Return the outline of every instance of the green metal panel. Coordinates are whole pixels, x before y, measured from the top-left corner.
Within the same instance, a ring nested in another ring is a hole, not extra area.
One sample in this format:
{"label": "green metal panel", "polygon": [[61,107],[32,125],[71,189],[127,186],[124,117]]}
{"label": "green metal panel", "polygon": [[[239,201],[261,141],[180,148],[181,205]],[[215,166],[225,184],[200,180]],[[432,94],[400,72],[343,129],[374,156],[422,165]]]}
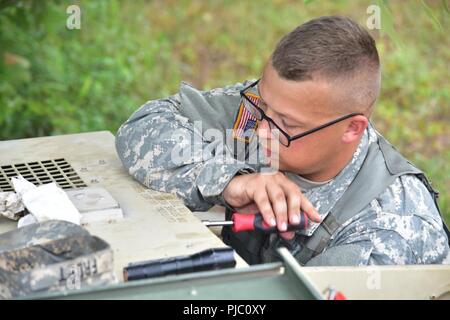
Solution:
{"label": "green metal panel", "polygon": [[105,287],[34,295],[26,298],[31,299],[195,299],[307,299],[321,299],[320,295],[308,280],[302,274],[294,259],[283,253],[283,263],[277,263],[253,266],[240,269],[228,269],[174,276],[123,283]]}

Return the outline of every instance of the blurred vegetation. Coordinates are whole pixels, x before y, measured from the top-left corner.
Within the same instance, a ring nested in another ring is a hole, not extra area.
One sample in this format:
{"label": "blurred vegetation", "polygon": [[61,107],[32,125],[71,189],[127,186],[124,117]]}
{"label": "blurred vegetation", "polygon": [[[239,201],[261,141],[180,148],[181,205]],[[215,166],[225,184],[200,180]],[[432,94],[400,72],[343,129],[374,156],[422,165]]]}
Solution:
{"label": "blurred vegetation", "polygon": [[[0,136],[1,140],[108,129],[113,132],[145,101],[166,96],[177,91],[180,81],[185,80],[206,89],[258,77],[265,61],[280,38],[302,22],[317,16],[336,14],[349,16],[365,26],[368,15],[366,11],[369,5],[378,3],[382,8],[382,29],[370,31],[376,39],[381,56],[383,72],[383,86],[374,121],[377,128],[419,167],[425,171],[441,192],[440,205],[450,223],[450,107],[449,64],[450,60],[449,19],[450,13],[447,1],[290,1],[286,0],[262,1],[136,1],[31,1],[0,0]],[[81,30],[66,29],[67,5],[78,4],[81,9]]]}

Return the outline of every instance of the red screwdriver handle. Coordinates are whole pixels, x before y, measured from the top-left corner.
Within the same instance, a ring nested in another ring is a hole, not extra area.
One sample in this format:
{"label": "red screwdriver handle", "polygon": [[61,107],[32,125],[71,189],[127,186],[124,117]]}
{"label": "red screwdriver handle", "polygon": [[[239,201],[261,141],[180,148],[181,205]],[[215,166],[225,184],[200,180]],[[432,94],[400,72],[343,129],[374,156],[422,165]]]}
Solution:
{"label": "red screwdriver handle", "polygon": [[[272,233],[279,232],[278,227],[272,227],[265,223],[261,214],[260,213],[254,214],[244,214],[235,212],[231,218],[234,223],[232,229],[234,233],[246,231],[258,231],[264,233]],[[286,231],[293,231],[297,230],[306,229],[309,223],[308,217],[304,212],[300,212],[300,224],[289,224]]]}
{"label": "red screwdriver handle", "polygon": [[232,231],[236,233],[246,231],[250,231],[254,230],[255,220],[256,214],[249,214],[233,213],[231,219],[233,222]]}

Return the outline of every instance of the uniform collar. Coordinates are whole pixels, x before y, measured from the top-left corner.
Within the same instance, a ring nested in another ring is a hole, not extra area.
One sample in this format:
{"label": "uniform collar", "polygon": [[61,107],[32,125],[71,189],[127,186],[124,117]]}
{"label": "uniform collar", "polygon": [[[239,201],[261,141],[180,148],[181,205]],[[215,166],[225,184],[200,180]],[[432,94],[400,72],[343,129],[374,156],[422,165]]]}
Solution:
{"label": "uniform collar", "polygon": [[[337,202],[343,195],[360,170],[368,151],[370,144],[376,141],[376,133],[372,125],[369,124],[351,160],[335,178],[325,183],[316,186],[312,186],[306,190],[304,190],[304,194],[318,211],[323,221]],[[316,230],[320,223],[311,223],[307,229],[299,233],[310,236]],[[304,182],[295,174],[286,172],[286,175],[301,187]]]}

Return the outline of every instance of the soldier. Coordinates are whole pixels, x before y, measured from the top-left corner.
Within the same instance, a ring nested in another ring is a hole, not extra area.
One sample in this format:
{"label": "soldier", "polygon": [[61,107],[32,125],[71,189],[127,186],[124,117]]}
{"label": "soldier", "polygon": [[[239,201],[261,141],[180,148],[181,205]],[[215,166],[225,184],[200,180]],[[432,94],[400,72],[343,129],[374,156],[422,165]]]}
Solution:
{"label": "soldier", "polygon": [[[222,238],[250,263],[260,263],[277,259],[274,248],[285,245],[302,265],[349,265],[449,263],[448,235],[436,202],[437,194],[431,187],[423,173],[404,158],[376,131],[369,120],[379,94],[381,78],[379,59],[374,39],[364,29],[348,18],[332,16],[315,19],[297,27],[279,42],[263,71],[261,79],[203,92],[183,82],[178,93],[166,99],[147,102],[122,125],[117,134],[116,142],[117,152],[125,167],[133,177],[149,188],[177,194],[191,210],[206,210],[214,205],[226,206],[228,218],[232,210],[261,212],[265,222],[278,228],[279,232],[268,237],[253,232],[233,234],[225,227]],[[286,232],[287,223],[298,224],[301,209],[313,222],[306,230]],[[267,174],[268,164],[276,170]]]}

